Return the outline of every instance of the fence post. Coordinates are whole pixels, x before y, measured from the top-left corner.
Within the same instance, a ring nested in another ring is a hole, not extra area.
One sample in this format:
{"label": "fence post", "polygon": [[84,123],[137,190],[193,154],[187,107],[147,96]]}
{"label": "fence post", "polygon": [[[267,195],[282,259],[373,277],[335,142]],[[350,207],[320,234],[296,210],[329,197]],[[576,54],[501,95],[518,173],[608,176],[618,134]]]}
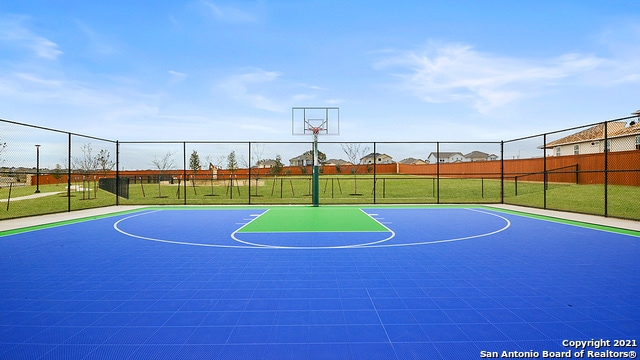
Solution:
{"label": "fence post", "polygon": [[608,157],[609,150],[608,141],[608,122],[604,121],[604,141],[605,145],[604,150],[604,216],[607,217],[608,215]]}
{"label": "fence post", "polygon": [[119,141],[116,141],[116,155],[115,153],[116,159],[116,172],[115,179],[116,187],[115,191],[116,195],[116,206],[119,206],[120,188],[119,164]]}
{"label": "fence post", "polygon": [[10,202],[11,198],[11,195],[13,182],[12,180],[10,183],[8,195],[7,199],[7,203],[6,210],[9,211]]}
{"label": "fence post", "polygon": [[[251,202],[251,161],[252,163],[251,154],[251,142],[248,142],[248,170],[247,168],[248,174],[247,180],[248,190],[248,203],[250,206]],[[256,187],[257,189],[258,185],[256,182]],[[260,168],[257,167],[258,172]],[[255,164],[258,166],[260,164]]]}
{"label": "fence post", "polygon": [[183,182],[184,186],[183,187],[184,199],[183,204],[187,206],[187,172],[186,147],[186,142],[183,142]]}
{"label": "fence post", "polygon": [[543,182],[544,186],[543,191],[543,208],[547,210],[547,194],[548,182],[547,165],[546,146],[547,140],[547,136],[546,132],[543,136],[543,147],[542,145],[543,153]]}
{"label": "fence post", "polygon": [[501,157],[501,181],[500,192],[501,190],[500,198],[501,204],[504,204],[504,154],[504,141],[501,141],[501,147],[500,151]]}
{"label": "fence post", "polygon": [[373,155],[374,159],[373,166],[373,203],[376,204],[376,186],[377,164],[376,147],[377,143],[373,141]]}
{"label": "fence post", "polygon": [[436,159],[437,163],[436,172],[436,203],[439,204],[440,202],[440,150],[440,141],[435,144],[437,145],[436,150]]}
{"label": "fence post", "polygon": [[70,212],[71,210],[71,183],[72,169],[71,171],[72,165],[71,163],[72,159],[72,134],[68,132],[68,168],[67,195],[67,204],[68,208],[67,211]]}

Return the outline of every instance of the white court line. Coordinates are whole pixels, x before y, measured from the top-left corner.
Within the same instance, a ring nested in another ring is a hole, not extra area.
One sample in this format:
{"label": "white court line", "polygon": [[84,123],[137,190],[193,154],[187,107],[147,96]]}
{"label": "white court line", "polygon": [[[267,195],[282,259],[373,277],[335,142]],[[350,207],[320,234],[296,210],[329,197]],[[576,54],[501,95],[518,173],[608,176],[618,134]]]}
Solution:
{"label": "white court line", "polygon": [[120,233],[125,235],[131,237],[143,240],[150,241],[183,245],[198,246],[206,247],[229,248],[257,248],[254,246],[242,246],[211,244],[196,243],[167,240],[155,238],[147,237],[129,233],[119,228],[119,224],[124,221],[133,218],[158,212],[164,210],[155,210],[147,212],[139,213],[124,218],[119,220],[114,223],[113,228]]}
{"label": "white court line", "polygon": [[458,238],[438,240],[422,242],[411,243],[393,244],[387,244],[368,246],[371,247],[395,247],[406,246],[425,245],[443,243],[459,241],[474,239],[488,236],[496,234],[501,232],[505,230],[511,226],[511,222],[506,218],[502,216],[497,214],[476,209],[468,208],[463,208],[466,210],[473,211],[497,217],[505,221],[506,225],[502,228],[491,232],[463,237]]}
{"label": "white court line", "polygon": [[194,243],[153,238],[129,233],[119,228],[118,225],[123,221],[140,216],[147,215],[164,210],[156,210],[139,213],[126,217],[115,222],[113,226],[115,230],[127,236],[144,240],[184,245],[224,248],[231,248],[292,249],[308,250],[319,249],[343,249],[393,247],[424,245],[436,244],[443,243],[475,239],[492,235],[502,232],[511,226],[511,222],[506,218],[500,215],[490,212],[469,208],[464,208],[464,210],[472,211],[496,217],[505,221],[506,225],[499,229],[486,233],[456,238],[411,243],[383,244],[396,236],[396,233],[384,224],[378,221],[372,215],[367,213],[363,209],[359,209],[376,221],[391,233],[391,236],[381,240],[368,243],[338,246],[298,246],[300,247],[258,244],[238,239],[235,235],[248,224],[267,212],[268,209],[261,214],[257,214],[251,221],[245,223],[231,234],[232,239],[244,245],[228,245],[210,244]]}

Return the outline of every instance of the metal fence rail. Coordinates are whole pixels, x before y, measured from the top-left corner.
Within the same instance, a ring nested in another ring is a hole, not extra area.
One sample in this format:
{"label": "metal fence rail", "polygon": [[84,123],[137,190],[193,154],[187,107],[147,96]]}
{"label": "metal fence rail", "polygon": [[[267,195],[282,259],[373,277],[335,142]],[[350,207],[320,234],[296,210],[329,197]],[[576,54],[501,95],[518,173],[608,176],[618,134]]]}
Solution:
{"label": "metal fence rail", "polygon": [[[443,142],[439,141],[387,142],[319,142],[320,167],[318,196],[321,204],[429,204],[502,203],[640,220],[640,213],[635,209],[640,201],[640,129],[636,116],[631,116],[512,140],[488,142]],[[106,206],[135,204],[210,205],[243,204],[312,204],[310,141],[287,142],[163,141],[119,141],[0,119],[0,219],[28,216]]]}

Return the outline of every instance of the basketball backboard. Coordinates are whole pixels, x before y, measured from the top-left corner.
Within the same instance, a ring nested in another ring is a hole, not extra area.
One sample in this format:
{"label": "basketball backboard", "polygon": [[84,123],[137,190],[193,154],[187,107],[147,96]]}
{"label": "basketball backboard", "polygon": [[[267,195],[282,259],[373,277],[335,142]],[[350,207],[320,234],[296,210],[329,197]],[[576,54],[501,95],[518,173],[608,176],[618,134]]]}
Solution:
{"label": "basketball backboard", "polygon": [[339,135],[339,107],[292,107],[292,135],[313,135],[314,133],[318,135]]}

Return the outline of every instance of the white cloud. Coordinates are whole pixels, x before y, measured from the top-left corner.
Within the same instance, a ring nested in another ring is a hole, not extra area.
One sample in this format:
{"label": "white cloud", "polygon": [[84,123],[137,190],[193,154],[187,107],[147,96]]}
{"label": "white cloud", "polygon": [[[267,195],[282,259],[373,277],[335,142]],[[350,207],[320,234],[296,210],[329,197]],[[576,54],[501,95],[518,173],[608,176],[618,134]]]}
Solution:
{"label": "white cloud", "polygon": [[102,91],[77,81],[46,75],[24,72],[17,72],[12,74],[0,75],[0,94],[7,98],[11,98],[22,101],[28,101],[34,103],[46,103],[67,104],[82,107],[109,106],[121,101],[121,98],[108,92]]}
{"label": "white cloud", "polygon": [[56,58],[63,53],[59,50],[57,44],[47,39],[37,36],[27,41],[29,42],[25,45],[36,53],[36,55],[42,58],[53,60],[58,59]]}
{"label": "white cloud", "polygon": [[181,72],[170,70],[168,72],[171,78],[170,81],[172,83],[176,83],[185,80],[188,76],[189,75]]}
{"label": "white cloud", "polygon": [[325,100],[318,100],[318,93],[327,91],[322,87],[309,85],[304,83],[287,81],[280,72],[274,71],[268,71],[261,69],[251,69],[242,73],[230,76],[217,86],[233,99],[248,106],[259,109],[279,113],[284,113],[289,111],[294,106],[307,105],[311,102],[317,103],[327,103],[334,104],[340,101],[335,99]]}
{"label": "white cloud", "polygon": [[54,42],[44,37],[38,35],[31,31],[26,23],[28,18],[19,16],[4,16],[0,18],[0,41],[8,43],[29,50],[34,53],[37,57],[49,60],[56,60],[63,52],[58,49],[58,45]]}
{"label": "white cloud", "polygon": [[610,67],[609,61],[592,55],[568,54],[549,59],[522,59],[481,52],[468,45],[432,43],[424,50],[419,52],[413,51],[401,53],[392,53],[374,66],[379,69],[400,68],[398,75],[404,87],[426,102],[436,103],[453,102],[462,102],[471,103],[476,110],[483,113],[523,98],[539,95],[554,85],[570,79],[574,81],[582,76],[600,68]]}
{"label": "white cloud", "polygon": [[271,89],[282,73],[257,69],[253,71],[231,76],[220,85],[220,86],[227,94],[236,100],[245,103],[254,108],[276,112],[283,112],[287,107],[279,103],[274,99],[269,97],[258,92],[266,83]]}
{"label": "white cloud", "polygon": [[200,1],[199,4],[206,10],[206,14],[218,21],[228,23],[252,23],[257,21],[258,17],[254,11],[243,9],[237,6],[224,5],[215,3],[211,1]]}
{"label": "white cloud", "polygon": [[116,40],[113,39],[103,33],[97,31],[86,23],[79,20],[75,20],[75,23],[78,30],[78,34],[84,36],[86,48],[90,53],[100,57],[108,56],[116,54],[120,51],[120,47]]}

